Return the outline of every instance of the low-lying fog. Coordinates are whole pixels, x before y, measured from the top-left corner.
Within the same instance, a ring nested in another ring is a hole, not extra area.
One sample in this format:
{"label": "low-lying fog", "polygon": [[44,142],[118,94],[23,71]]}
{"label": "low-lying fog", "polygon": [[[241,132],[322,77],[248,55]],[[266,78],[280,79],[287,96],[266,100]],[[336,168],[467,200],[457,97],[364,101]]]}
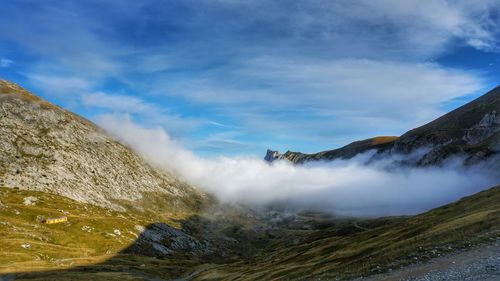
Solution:
{"label": "low-lying fog", "polygon": [[394,167],[394,160],[401,160],[401,156],[393,156],[365,164],[373,152],[366,153],[349,160],[339,160],[331,162],[316,162],[305,165],[294,165],[284,160],[268,163],[258,157],[221,157],[217,159],[205,159],[198,157],[171,139],[162,128],[150,129],[143,128],[132,122],[129,118],[111,115],[104,115],[97,122],[110,133],[140,153],[153,164],[174,172],[193,184],[214,195],[224,202],[260,206],[275,202],[286,202],[291,207],[306,208],[348,215],[375,216],[413,214],[439,206],[498,184],[500,176],[495,173],[476,166],[467,168],[461,167],[458,158],[441,167],[423,168]]}

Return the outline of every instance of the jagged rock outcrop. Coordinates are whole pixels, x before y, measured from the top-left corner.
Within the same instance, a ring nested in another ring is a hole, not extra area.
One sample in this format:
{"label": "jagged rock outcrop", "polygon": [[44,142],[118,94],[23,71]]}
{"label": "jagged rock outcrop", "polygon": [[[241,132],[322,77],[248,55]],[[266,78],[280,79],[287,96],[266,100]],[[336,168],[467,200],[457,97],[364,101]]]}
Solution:
{"label": "jagged rock outcrop", "polygon": [[264,158],[264,160],[270,162],[281,159],[286,159],[282,154],[277,151],[272,150],[268,149]]}
{"label": "jagged rock outcrop", "polygon": [[0,186],[48,192],[65,196],[79,201],[122,210],[119,202],[141,200],[145,194],[156,193],[166,198],[171,206],[180,206],[190,202],[204,200],[204,194],[168,173],[157,169],[147,164],[142,158],[125,146],[113,139],[91,122],[83,118],[54,105],[32,94],[15,84],[0,79]]}
{"label": "jagged rock outcrop", "polygon": [[483,141],[493,135],[500,130],[500,112],[494,110],[491,112],[486,114],[480,122],[470,128],[465,130],[465,135],[461,138],[465,141],[470,145],[474,145],[479,143]]}
{"label": "jagged rock outcrop", "polygon": [[405,160],[403,164],[423,166],[439,164],[451,156],[457,156],[465,158],[465,163],[473,164],[499,154],[500,150],[500,85],[484,95],[465,105],[427,124],[409,131],[400,137],[378,137],[355,142],[341,148],[312,154],[307,154],[289,151],[283,154],[272,152],[276,155],[272,160],[285,158],[295,163],[302,163],[306,161],[321,160],[349,159],[360,153],[370,150],[377,150],[372,160],[384,157],[393,154],[410,154],[417,151],[425,151],[420,156]]}
{"label": "jagged rock outcrop", "polygon": [[211,254],[213,251],[210,242],[204,240],[200,240],[166,224],[162,223],[154,223],[143,229],[141,234],[134,244],[128,248],[123,252],[163,258],[171,255],[175,253],[183,253],[195,256],[205,256]]}

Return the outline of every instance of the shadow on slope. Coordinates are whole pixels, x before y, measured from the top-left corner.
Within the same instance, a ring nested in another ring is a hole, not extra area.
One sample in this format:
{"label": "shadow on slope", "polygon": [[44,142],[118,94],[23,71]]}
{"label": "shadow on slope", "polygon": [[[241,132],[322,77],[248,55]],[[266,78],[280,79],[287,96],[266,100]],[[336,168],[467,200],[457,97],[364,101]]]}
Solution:
{"label": "shadow on slope", "polygon": [[[0,187],[0,276],[4,275],[3,279],[30,280],[149,280],[149,275],[160,276],[169,279],[188,274],[194,266],[204,263],[220,264],[249,259],[260,246],[263,236],[252,229],[260,224],[255,218],[239,209],[216,205],[199,205],[198,212],[190,212],[181,208],[173,208],[166,202],[147,199],[143,202],[135,202],[133,206],[128,206],[129,212],[121,212],[79,202],[59,195],[27,190]],[[45,218],[51,218],[67,216],[67,222],[48,225],[40,222]],[[155,209],[154,204],[165,207]],[[159,197],[152,194],[145,197]]]}
{"label": "shadow on slope", "polygon": [[181,230],[164,223],[154,223],[147,226],[136,240],[132,244],[116,254],[99,263],[70,267],[63,265],[58,269],[34,271],[20,270],[16,272],[3,275],[1,280],[171,280],[185,275],[189,275],[195,266],[208,262],[215,263],[225,261],[230,263],[232,257],[225,257],[230,251],[224,253],[213,249],[213,244],[207,240],[202,240],[194,236],[187,234]]}
{"label": "shadow on slope", "polygon": [[[182,227],[178,229],[163,223],[154,223],[147,226],[133,243],[114,256],[100,263],[56,270],[33,272],[22,270],[3,278],[6,280],[229,280],[274,280],[281,279],[294,280],[316,278],[331,279],[364,276],[399,268],[411,263],[420,262],[455,251],[469,248],[481,243],[490,243],[500,238],[500,186],[487,190],[419,215],[408,217],[396,217],[365,220],[348,221],[317,229],[301,229],[277,228],[258,237],[249,230],[224,228],[204,221],[195,216],[181,222]],[[224,235],[225,231],[230,231],[232,235]],[[244,246],[238,244],[244,242],[249,243]]]}

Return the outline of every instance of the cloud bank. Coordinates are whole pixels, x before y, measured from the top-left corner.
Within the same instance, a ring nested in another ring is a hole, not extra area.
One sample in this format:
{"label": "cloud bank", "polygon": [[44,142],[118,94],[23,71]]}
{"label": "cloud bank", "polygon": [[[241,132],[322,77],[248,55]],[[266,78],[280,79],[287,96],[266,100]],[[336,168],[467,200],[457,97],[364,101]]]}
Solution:
{"label": "cloud bank", "polygon": [[258,207],[274,203],[284,203],[291,207],[322,210],[344,215],[373,216],[411,214],[424,211],[498,184],[498,175],[485,173],[473,168],[464,169],[453,163],[441,168],[396,168],[386,169],[387,165],[392,159],[386,159],[365,166],[364,161],[371,155],[366,154],[360,155],[350,160],[295,166],[285,161],[269,163],[254,157],[246,157],[207,159],[200,158],[171,139],[162,128],[144,128],[137,125],[126,116],[104,115],[97,122],[114,136],[134,149],[154,165],[173,172],[197,186],[214,195],[223,202],[241,204]]}

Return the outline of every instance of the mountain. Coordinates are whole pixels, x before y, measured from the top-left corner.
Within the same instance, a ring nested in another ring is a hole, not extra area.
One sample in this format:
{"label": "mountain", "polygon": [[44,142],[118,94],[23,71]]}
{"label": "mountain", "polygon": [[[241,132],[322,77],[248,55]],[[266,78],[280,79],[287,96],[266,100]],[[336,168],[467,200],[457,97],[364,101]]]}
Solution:
{"label": "mountain", "polygon": [[430,148],[421,158],[417,163],[423,165],[436,164],[450,156],[459,154],[466,155],[466,161],[473,162],[485,159],[500,152],[500,85],[494,89],[482,96],[450,112],[427,124],[409,131],[401,136],[394,144],[391,149],[393,153],[408,153],[420,148]]}
{"label": "mountain", "polygon": [[[198,267],[194,280],[365,280],[359,276],[367,276],[383,272],[390,272],[409,264],[422,264],[429,260],[455,252],[466,252],[475,247],[492,244],[500,251],[500,185],[418,215],[412,216],[346,221],[339,221],[310,230],[297,230],[277,229],[272,233],[274,237],[279,237],[263,248],[250,263],[237,263],[224,266]],[[420,278],[377,278],[373,280],[498,280],[500,269],[496,266],[490,271],[492,276],[484,277],[474,276],[474,272],[460,275],[455,271],[450,279],[424,271],[413,268]],[[493,264],[498,265],[499,254],[494,257],[490,254]],[[475,260],[477,253],[472,257],[470,253],[464,256],[471,262]],[[458,257],[454,262],[459,262]],[[487,270],[483,268],[481,273]]]}
{"label": "mountain", "polygon": [[285,154],[281,154],[277,151],[268,150],[265,157],[265,160],[271,162],[278,159],[286,159],[294,163],[302,163],[307,161],[322,160],[347,159],[351,158],[360,153],[362,153],[372,149],[378,150],[382,150],[391,146],[399,138],[395,136],[380,136],[372,138],[354,142],[338,149],[324,151],[312,154],[306,154],[298,152],[287,151]]}
{"label": "mountain", "polygon": [[[390,217],[372,219],[344,217],[312,211],[280,210],[274,206],[253,211],[243,206],[223,205],[167,172],[152,166],[126,146],[114,140],[91,122],[45,101],[9,81],[0,81],[0,243],[2,251],[0,258],[0,280],[281,280],[345,280],[396,269],[414,263],[418,263],[453,252],[466,253],[473,247],[485,243],[494,244],[500,242],[500,186],[495,187],[416,216]],[[321,154],[317,157],[348,157],[375,148],[380,154],[393,152],[399,139],[395,137],[380,137],[353,143],[336,151]],[[488,107],[492,100],[487,101],[485,115],[466,125],[476,131],[467,131],[475,145],[488,148],[496,136],[497,115]],[[45,224],[44,219],[65,216],[66,220],[56,224]],[[283,157],[270,150],[268,159]],[[425,133],[432,134],[436,127],[432,127]],[[487,269],[494,274],[500,269]]]}
{"label": "mountain", "polygon": [[307,161],[322,160],[349,159],[360,153],[373,149],[377,152],[374,158],[383,157],[389,154],[408,154],[420,150],[424,152],[410,164],[423,166],[438,164],[451,156],[464,156],[466,163],[475,163],[489,158],[499,153],[500,149],[500,85],[494,89],[480,97],[450,112],[427,124],[409,131],[399,137],[377,137],[352,143],[341,148],[312,154],[288,151],[282,155],[276,151],[268,150],[265,159],[270,162],[279,159],[286,159],[294,163],[302,163]]}
{"label": "mountain", "polygon": [[[178,259],[174,269],[168,267],[164,270],[176,273],[186,271],[195,261],[199,264],[199,259],[213,260],[241,258],[242,253],[248,253],[250,245],[244,235],[238,234],[239,241],[232,234],[242,228],[254,227],[259,224],[242,210],[221,205],[212,197],[178,178],[173,174],[153,166],[128,147],[115,140],[92,122],[46,101],[11,82],[0,79],[0,243],[5,254],[0,259],[0,281],[3,273],[24,270],[38,270],[73,265],[89,265],[123,252],[128,264],[138,261],[157,263],[160,259],[171,258]],[[44,218],[56,218],[66,216],[67,222],[52,225],[43,223]],[[106,275],[99,280],[115,280]],[[218,216],[224,216],[221,220],[213,222]],[[79,280],[89,280],[86,276]]]}
{"label": "mountain", "polygon": [[169,209],[197,209],[201,202],[207,202],[206,195],[167,172],[154,168],[132,150],[113,139],[91,122],[81,117],[52,104],[30,93],[16,84],[0,79],[0,186],[53,193],[74,199],[81,202],[122,210],[127,206],[138,208],[149,206],[148,201],[163,197]]}

